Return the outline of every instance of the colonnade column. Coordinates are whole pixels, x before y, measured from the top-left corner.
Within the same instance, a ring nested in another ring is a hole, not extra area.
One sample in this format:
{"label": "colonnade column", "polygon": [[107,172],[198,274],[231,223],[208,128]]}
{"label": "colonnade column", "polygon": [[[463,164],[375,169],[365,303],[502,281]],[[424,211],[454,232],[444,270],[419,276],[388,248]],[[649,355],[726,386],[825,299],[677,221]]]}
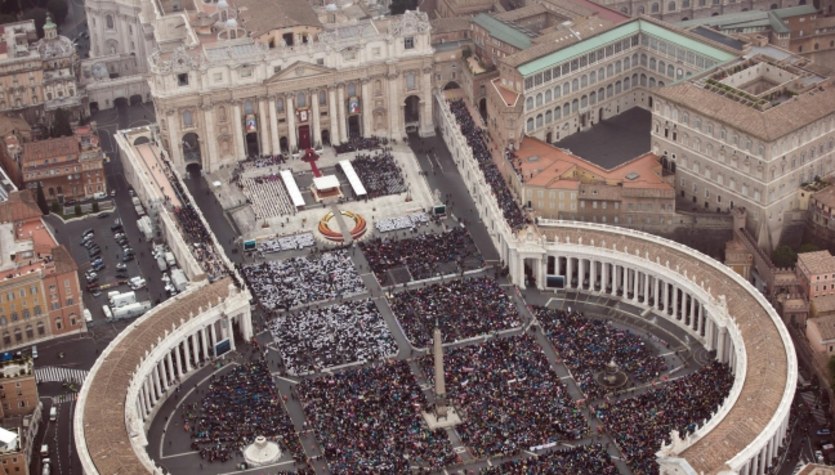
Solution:
{"label": "colonnade column", "polygon": [[725,343],[727,332],[726,328],[720,327],[718,330],[716,345],[717,353],[717,360],[722,363],[726,363],[726,350]]}
{"label": "colonnade column", "polygon": [[143,391],[145,399],[146,415],[150,413],[153,406],[154,401],[151,392],[150,378],[146,378],[143,383]]}
{"label": "colonnade column", "polygon": [[578,276],[578,289],[584,289],[585,282],[586,268],[586,260],[583,258],[578,258],[578,269],[579,267]]}
{"label": "colonnade column", "polygon": [[179,124],[180,124],[180,117],[177,111],[175,110],[168,115],[168,120],[170,143],[170,152],[173,163],[184,163],[184,158],[182,154],[182,146],[183,138],[181,135]]}
{"label": "colonnade column", "polygon": [[572,256],[567,258],[567,263],[566,286],[569,288],[573,288],[572,286],[573,274],[573,260]]}
{"label": "colonnade column", "polygon": [[297,150],[297,136],[294,99],[293,95],[288,95],[285,100],[285,108],[287,117],[288,131],[288,143],[291,154]]}
{"label": "colonnade column", "polygon": [[661,281],[658,277],[654,277],[654,307],[656,310],[660,310],[661,300],[660,294],[661,290]]}
{"label": "colonnade column", "polygon": [[672,310],[671,314],[674,318],[678,319],[678,296],[679,292],[678,291],[678,287],[674,286],[672,286]]}
{"label": "colonnade column", "polygon": [[637,302],[638,301],[639,287],[639,280],[640,274],[637,270],[633,270],[632,273],[633,274],[632,291],[633,296],[632,301]]}
{"label": "colonnade column", "polygon": [[270,153],[270,134],[267,133],[267,126],[266,122],[268,121],[267,100],[262,98],[259,102],[259,110],[258,133],[260,141],[260,154],[265,155]]}
{"label": "colonnade column", "polygon": [[590,290],[594,291],[595,289],[597,278],[597,266],[598,262],[591,259],[590,264]]}
{"label": "colonnade column", "polygon": [[345,107],[345,84],[339,83],[337,91],[337,109],[339,113],[339,118],[338,122],[340,142],[348,142],[347,129],[347,119]]}
{"label": "colonnade column", "polygon": [[387,75],[387,82],[389,97],[389,102],[387,111],[389,122],[389,133],[392,138],[402,138],[404,135],[404,131],[400,124],[400,120],[403,116],[403,103],[399,100],[401,96],[397,93],[400,89],[400,85],[398,81],[398,75],[396,73]]}
{"label": "colonnade column", "polygon": [[[234,334],[233,329],[233,323],[231,318],[226,318],[227,328],[227,333],[230,343],[230,351],[235,351],[236,349]],[[247,334],[246,328],[242,332],[244,339],[252,336]],[[243,317],[241,317],[242,327],[243,325]]]}
{"label": "colonnade column", "polygon": [[276,111],[276,97],[271,95],[268,99],[268,113],[270,125],[270,135],[272,144],[271,153],[273,155],[277,155],[281,153]]}
{"label": "colonnade column", "polygon": [[370,80],[366,78],[362,80],[361,87],[361,94],[362,108],[361,112],[362,122],[362,136],[367,137],[373,135],[372,113]]}
{"label": "colonnade column", "polygon": [[338,114],[336,92],[333,88],[328,88],[328,100],[330,124],[329,134],[330,140],[332,144],[337,144],[341,143],[338,124]]}
{"label": "colonnade column", "polygon": [[244,140],[244,133],[242,123],[243,118],[240,103],[233,103],[234,139],[234,143],[235,149],[238,155],[236,159],[240,160],[247,157]]}
{"label": "colonnade column", "polygon": [[156,389],[156,401],[159,401],[161,399],[164,392],[164,388],[161,381],[158,365],[155,365],[152,371],[153,379]]}
{"label": "colonnade column", "polygon": [[214,106],[208,106],[203,109],[205,128],[205,133],[204,140],[207,145],[207,152],[206,156],[202,156],[203,162],[203,167],[208,171],[214,171],[213,163],[219,159],[217,147],[217,134],[215,128]]}
{"label": "colonnade column", "polygon": [[181,377],[186,374],[182,361],[181,355],[180,351],[181,343],[177,343],[176,347],[174,349],[174,356],[175,362],[179,376]]}
{"label": "colonnade column", "polygon": [[431,86],[431,74],[433,74],[433,70],[429,65],[421,70],[421,74],[420,78],[422,91],[420,105],[420,136],[429,136],[434,135],[433,119],[432,114],[432,102],[433,100]]}
{"label": "colonnade column", "polygon": [[202,344],[203,354],[206,359],[210,358],[211,353],[209,353],[208,336],[208,329],[204,326],[200,331]]}
{"label": "colonnade column", "polygon": [[607,292],[607,288],[609,285],[609,264],[605,262],[602,262],[602,276],[601,289],[603,292]]}
{"label": "colonnade column", "polygon": [[311,101],[312,119],[311,117],[313,140],[313,147],[320,146],[322,141],[321,136],[319,93],[318,91],[314,91],[311,95]]}
{"label": "colonnade column", "polygon": [[645,306],[649,306],[650,292],[650,281],[651,277],[649,273],[644,273],[644,298],[643,302]]}
{"label": "colonnade column", "polygon": [[177,378],[174,368],[171,352],[166,354],[165,360],[170,384],[171,386]]}

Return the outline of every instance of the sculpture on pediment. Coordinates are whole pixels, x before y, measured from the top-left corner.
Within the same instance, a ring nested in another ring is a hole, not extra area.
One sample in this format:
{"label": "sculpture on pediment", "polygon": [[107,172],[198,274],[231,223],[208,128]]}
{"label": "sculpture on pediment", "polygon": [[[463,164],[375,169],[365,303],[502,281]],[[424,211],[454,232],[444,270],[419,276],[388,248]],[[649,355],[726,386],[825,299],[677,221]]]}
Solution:
{"label": "sculpture on pediment", "polygon": [[396,36],[401,36],[406,37],[429,32],[430,26],[427,13],[419,11],[414,11],[408,10],[402,16],[400,22],[396,23],[393,29],[393,34]]}

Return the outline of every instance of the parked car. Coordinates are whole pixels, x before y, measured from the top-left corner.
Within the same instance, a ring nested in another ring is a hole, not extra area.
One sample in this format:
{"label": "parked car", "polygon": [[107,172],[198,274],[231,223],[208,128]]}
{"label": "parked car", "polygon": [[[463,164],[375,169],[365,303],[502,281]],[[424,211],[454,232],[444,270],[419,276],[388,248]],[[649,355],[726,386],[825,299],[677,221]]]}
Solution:
{"label": "parked car", "polygon": [[126,271],[127,269],[127,264],[123,263],[119,262],[121,263],[117,263],[116,266],[117,271],[122,271],[122,270]]}
{"label": "parked car", "polygon": [[121,257],[122,262],[127,262],[131,261],[135,259],[135,256],[132,254],[126,254]]}
{"label": "parked car", "polygon": [[101,249],[99,248],[95,248],[88,252],[90,258],[95,258],[100,256],[101,254]]}
{"label": "parked car", "polygon": [[816,431],[816,435],[821,436],[827,436],[832,434],[832,433],[831,429],[827,428],[821,428]]}
{"label": "parked car", "polygon": [[95,233],[94,229],[90,228],[88,228],[82,232],[82,237],[84,237],[90,235],[94,235]]}
{"label": "parked car", "polygon": [[112,232],[116,232],[122,230],[123,228],[121,220],[117,218],[114,222],[114,223],[110,228]]}

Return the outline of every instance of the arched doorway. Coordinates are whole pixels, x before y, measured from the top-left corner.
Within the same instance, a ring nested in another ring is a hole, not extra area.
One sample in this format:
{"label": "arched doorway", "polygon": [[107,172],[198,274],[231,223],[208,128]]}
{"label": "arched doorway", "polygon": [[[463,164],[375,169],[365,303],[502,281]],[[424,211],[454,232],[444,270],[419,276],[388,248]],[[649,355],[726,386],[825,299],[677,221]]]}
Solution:
{"label": "arched doorway", "polygon": [[283,136],[279,138],[279,147],[281,152],[289,152],[288,140],[287,137]]}
{"label": "arched doorway", "polygon": [[348,118],[348,134],[349,138],[357,138],[362,136],[361,123],[360,119],[360,115],[350,115]]}
{"label": "arched doorway", "polygon": [[487,109],[487,103],[486,98],[482,98],[479,102],[479,111],[483,119],[486,121],[488,116]]}
{"label": "arched doorway", "polygon": [[139,136],[133,143],[134,146],[145,144],[150,142],[150,138],[143,136]]}
{"label": "arched doorway", "polygon": [[202,173],[202,167],[200,163],[187,163],[186,168],[187,176],[199,178]]}
{"label": "arched doorway", "polygon": [[414,95],[410,95],[405,99],[404,118],[407,133],[410,132],[418,132],[420,121],[420,98]]}
{"label": "arched doorway", "polygon": [[322,143],[329,146],[331,145],[330,138],[329,130],[324,128],[321,132]]}
{"label": "arched doorway", "polygon": [[245,136],[247,157],[257,157],[259,154],[259,150],[258,133],[253,131],[248,133]]}
{"label": "arched doorway", "polygon": [[460,89],[460,85],[456,82],[454,81],[450,81],[445,85],[443,89],[444,91],[454,89]]}
{"label": "arched doorway", "polygon": [[98,102],[94,101],[89,103],[89,107],[90,111],[90,115],[95,115],[98,111],[99,113],[99,106]]}
{"label": "arched doorway", "polygon": [[138,94],[130,97],[130,105],[134,106],[142,104],[143,100],[142,96]]}
{"label": "arched doorway", "polygon": [[118,97],[120,98],[116,98],[113,102],[114,107],[118,109],[128,108],[129,103],[127,99],[123,97]]}
{"label": "arched doorway", "polygon": [[189,132],[182,137],[182,148],[184,161],[187,167],[193,164],[201,165],[201,153],[200,149],[199,136],[193,132]]}

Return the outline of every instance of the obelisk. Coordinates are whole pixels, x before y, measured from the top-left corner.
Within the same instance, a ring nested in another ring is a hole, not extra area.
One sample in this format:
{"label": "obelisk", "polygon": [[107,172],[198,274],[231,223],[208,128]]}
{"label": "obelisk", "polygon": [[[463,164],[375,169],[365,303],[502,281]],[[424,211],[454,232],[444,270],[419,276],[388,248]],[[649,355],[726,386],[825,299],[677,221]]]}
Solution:
{"label": "obelisk", "polygon": [[430,429],[434,429],[450,427],[460,424],[461,420],[454,408],[447,404],[446,395],[443,355],[442,336],[440,328],[437,323],[433,332],[433,348],[435,391],[435,400],[434,409],[422,412],[426,422]]}

